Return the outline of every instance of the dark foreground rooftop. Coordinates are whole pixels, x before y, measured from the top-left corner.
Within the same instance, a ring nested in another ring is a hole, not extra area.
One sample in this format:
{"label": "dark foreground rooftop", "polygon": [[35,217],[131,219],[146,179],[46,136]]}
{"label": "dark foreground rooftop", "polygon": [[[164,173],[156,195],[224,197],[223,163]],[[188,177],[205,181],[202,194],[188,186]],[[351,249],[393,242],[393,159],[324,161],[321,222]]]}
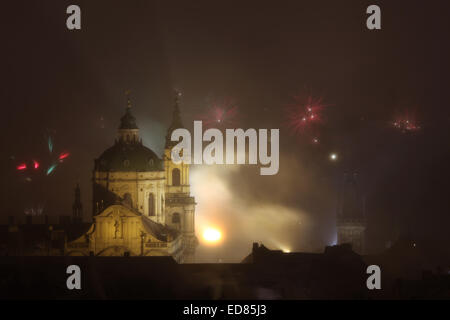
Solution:
{"label": "dark foreground rooftop", "polygon": [[[424,273],[423,277],[413,280],[391,277],[382,282],[382,290],[375,292],[367,289],[366,284],[367,275],[366,270],[367,265],[362,257],[353,252],[349,246],[341,246],[327,247],[324,253],[287,253],[269,250],[255,243],[251,254],[240,263],[234,264],[178,264],[170,257],[104,257],[34,256],[18,257],[6,256],[0,257],[0,299],[369,299],[450,298],[450,276],[445,274]],[[81,290],[68,290],[66,284],[69,275],[65,271],[69,265],[78,265],[81,270]]]}

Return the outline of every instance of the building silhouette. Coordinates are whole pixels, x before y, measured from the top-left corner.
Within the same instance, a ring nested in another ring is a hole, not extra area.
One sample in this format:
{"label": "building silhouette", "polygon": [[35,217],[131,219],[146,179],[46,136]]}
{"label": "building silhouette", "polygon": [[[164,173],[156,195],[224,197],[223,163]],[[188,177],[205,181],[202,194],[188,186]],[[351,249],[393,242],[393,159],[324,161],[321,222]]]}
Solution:
{"label": "building silhouette", "polygon": [[338,244],[350,244],[355,252],[363,255],[365,248],[365,239],[366,221],[365,217],[364,206],[357,183],[357,173],[344,173],[344,183],[337,215],[337,240]]}

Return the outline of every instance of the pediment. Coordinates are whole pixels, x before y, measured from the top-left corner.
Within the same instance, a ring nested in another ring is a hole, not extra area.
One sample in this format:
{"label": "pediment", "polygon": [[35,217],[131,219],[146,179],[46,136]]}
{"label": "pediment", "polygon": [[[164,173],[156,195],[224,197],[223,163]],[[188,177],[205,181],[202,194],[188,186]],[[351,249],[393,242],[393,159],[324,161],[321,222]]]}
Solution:
{"label": "pediment", "polygon": [[133,217],[137,217],[141,216],[130,209],[122,205],[112,205],[104,209],[100,214],[95,217],[98,218],[102,218],[111,217],[118,218]]}

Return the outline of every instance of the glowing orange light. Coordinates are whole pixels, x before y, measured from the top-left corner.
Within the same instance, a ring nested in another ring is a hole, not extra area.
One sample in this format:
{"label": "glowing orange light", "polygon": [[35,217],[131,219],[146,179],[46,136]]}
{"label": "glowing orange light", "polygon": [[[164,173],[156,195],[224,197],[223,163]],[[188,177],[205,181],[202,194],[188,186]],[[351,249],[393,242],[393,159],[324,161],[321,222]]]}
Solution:
{"label": "glowing orange light", "polygon": [[212,228],[206,228],[203,233],[203,238],[206,242],[211,243],[216,243],[220,241],[222,236],[221,232],[219,230]]}

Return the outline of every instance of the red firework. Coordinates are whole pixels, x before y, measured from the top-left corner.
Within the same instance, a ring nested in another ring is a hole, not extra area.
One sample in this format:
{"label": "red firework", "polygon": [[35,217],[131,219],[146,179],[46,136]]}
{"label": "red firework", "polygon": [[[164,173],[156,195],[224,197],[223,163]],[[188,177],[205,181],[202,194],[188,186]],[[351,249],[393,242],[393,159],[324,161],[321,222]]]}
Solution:
{"label": "red firework", "polygon": [[70,154],[67,152],[65,152],[61,154],[60,155],[58,158],[59,161],[61,162],[65,159],[69,157]]}
{"label": "red firework", "polygon": [[[57,154],[54,151],[53,140],[49,135],[48,140],[48,147],[50,155],[50,159],[48,161],[47,168],[43,171],[47,176],[53,173],[58,165],[66,161],[71,155],[69,152],[64,151]],[[41,162],[34,159],[29,161],[24,161],[16,165],[16,170],[20,172],[23,175],[29,174],[33,171],[36,173],[42,172],[42,168],[47,162]],[[27,181],[31,181],[31,177],[26,177],[25,180]]]}
{"label": "red firework", "polygon": [[323,102],[323,98],[316,98],[311,95],[304,96],[300,95],[296,95],[294,98],[295,102],[287,107],[287,125],[293,135],[301,135],[306,134],[309,136],[313,136],[312,141],[315,144],[319,142],[317,138],[315,137],[314,132],[317,128],[317,124],[323,123],[323,110],[326,105]]}
{"label": "red firework", "polygon": [[405,113],[401,115],[396,117],[392,124],[393,127],[399,130],[403,133],[409,132],[413,132],[421,129],[413,113],[409,112],[405,112]]}
{"label": "red firework", "polygon": [[238,108],[231,100],[226,102],[220,103],[216,102],[209,108],[205,114],[198,117],[202,121],[205,128],[217,127],[228,128],[233,128],[236,124],[236,118],[238,114]]}

